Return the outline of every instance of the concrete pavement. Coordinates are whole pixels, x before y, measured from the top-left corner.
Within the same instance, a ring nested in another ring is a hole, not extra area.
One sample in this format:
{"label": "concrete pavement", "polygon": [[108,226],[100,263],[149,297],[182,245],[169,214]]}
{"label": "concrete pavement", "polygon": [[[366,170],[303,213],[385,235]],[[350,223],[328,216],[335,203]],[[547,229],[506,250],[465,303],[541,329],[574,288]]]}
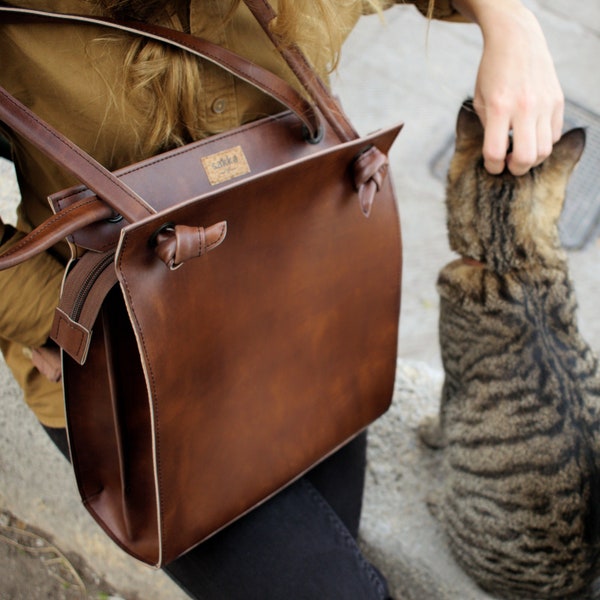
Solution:
{"label": "concrete pavement", "polygon": [[[434,286],[438,270],[451,257],[446,245],[443,183],[431,168],[451,140],[457,111],[463,99],[472,93],[481,45],[479,30],[471,25],[428,23],[411,7],[399,7],[387,12],[385,26],[375,16],[363,19],[349,40],[334,85],[355,125],[363,134],[400,119],[407,123],[391,154],[392,171],[398,195],[404,235],[404,285],[397,383],[392,410],[372,427],[369,466],[362,533],[365,550],[388,576],[397,598],[421,600],[478,600],[487,598],[460,571],[446,551],[442,535],[426,509],[424,499],[440,475],[436,458],[419,446],[414,430],[421,417],[436,410],[442,376],[437,343],[437,297]],[[16,387],[1,364],[0,441],[0,509],[7,508],[23,520],[50,533],[60,548],[78,553],[126,598],[137,596],[146,600],[168,600],[186,597],[159,572],[153,572],[119,552],[95,526],[80,505],[68,465],[59,456],[22,403]],[[600,4],[595,0],[566,3],[559,0],[529,1],[543,26],[568,100],[600,116]],[[592,347],[600,351],[600,325],[596,305],[600,290],[600,244],[593,242],[583,250],[570,253],[571,268],[579,298],[581,327]],[[10,163],[0,163],[0,213],[6,219],[18,199]]]}

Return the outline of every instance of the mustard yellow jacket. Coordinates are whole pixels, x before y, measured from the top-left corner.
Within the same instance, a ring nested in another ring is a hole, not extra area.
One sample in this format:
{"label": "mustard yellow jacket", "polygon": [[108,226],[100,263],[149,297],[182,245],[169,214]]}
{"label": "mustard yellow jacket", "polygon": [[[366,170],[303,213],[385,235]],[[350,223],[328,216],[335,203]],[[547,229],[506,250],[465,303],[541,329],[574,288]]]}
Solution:
{"label": "mustard yellow jacket", "polygon": [[[145,136],[144,126],[134,128],[126,113],[116,110],[111,102],[111,88],[122,79],[124,45],[100,41],[103,37],[119,35],[104,28],[69,23],[3,24],[0,16],[0,84],[15,96],[111,170],[145,158],[134,151],[136,136]],[[25,399],[40,421],[51,428],[65,425],[60,384],[50,383],[33,367],[28,355],[28,348],[41,346],[46,341],[58,299],[64,263],[68,257],[67,247],[60,246],[14,269],[0,273],[0,346],[6,361],[24,392]],[[21,194],[17,232],[0,222],[0,250],[6,249],[50,215],[47,195],[77,183],[30,145],[4,128],[3,132],[11,143]],[[242,4],[225,27],[214,26],[224,21],[227,4],[221,0],[190,0],[187,26],[191,33],[231,49],[289,80],[290,76],[283,62],[246,8]],[[212,134],[229,129],[280,109],[272,100],[210,63],[202,63],[202,84],[198,104],[204,130]],[[87,0],[21,0],[7,3],[14,6],[58,12],[97,14],[94,3]],[[456,16],[449,0],[436,0],[433,17],[453,20]],[[183,28],[177,14],[165,16],[167,26]],[[428,0],[412,0],[419,10],[427,14]],[[347,15],[351,25],[359,15]]]}

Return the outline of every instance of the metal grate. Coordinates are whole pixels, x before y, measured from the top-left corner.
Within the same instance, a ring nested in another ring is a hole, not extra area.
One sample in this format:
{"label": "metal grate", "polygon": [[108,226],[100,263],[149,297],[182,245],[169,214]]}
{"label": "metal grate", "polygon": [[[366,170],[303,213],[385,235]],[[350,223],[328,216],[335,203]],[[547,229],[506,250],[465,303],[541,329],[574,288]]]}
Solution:
{"label": "metal grate", "polygon": [[[562,244],[569,249],[581,249],[600,236],[600,117],[568,100],[565,106],[565,131],[574,127],[584,127],[586,131],[586,148],[581,160],[568,185],[565,204],[559,223],[559,228]],[[453,152],[454,136],[451,136],[438,153],[433,158],[431,168],[433,175],[441,181],[445,181],[447,169]]]}

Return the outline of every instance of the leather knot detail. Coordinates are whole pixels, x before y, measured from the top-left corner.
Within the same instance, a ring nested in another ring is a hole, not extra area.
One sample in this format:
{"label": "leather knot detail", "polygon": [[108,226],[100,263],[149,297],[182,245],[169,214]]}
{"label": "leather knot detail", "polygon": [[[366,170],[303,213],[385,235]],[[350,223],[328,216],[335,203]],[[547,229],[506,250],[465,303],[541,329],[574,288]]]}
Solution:
{"label": "leather knot detail", "polygon": [[381,187],[388,171],[388,158],[374,146],[372,146],[357,157],[353,164],[353,172],[355,187],[358,193],[359,201],[362,212],[367,218],[370,214],[375,195]]}
{"label": "leather knot detail", "polygon": [[154,250],[158,257],[172,270],[179,268],[188,260],[199,257],[212,250],[222,243],[226,236],[227,230],[227,221],[222,221],[206,228],[181,225],[162,227],[154,238],[155,245]]}

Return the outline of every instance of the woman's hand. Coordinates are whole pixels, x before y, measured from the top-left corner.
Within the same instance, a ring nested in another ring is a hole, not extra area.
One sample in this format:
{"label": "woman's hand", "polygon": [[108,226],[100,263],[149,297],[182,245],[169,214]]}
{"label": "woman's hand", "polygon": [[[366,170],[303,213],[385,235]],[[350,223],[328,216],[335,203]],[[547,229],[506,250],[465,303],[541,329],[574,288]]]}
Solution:
{"label": "woman's hand", "polygon": [[[478,24],[483,32],[484,46],[478,74],[474,96],[474,106],[485,128],[483,155],[486,169],[493,174],[501,173],[505,166],[515,175],[521,175],[544,160],[551,152],[553,144],[560,138],[563,122],[564,98],[542,30],[534,15],[517,0],[454,0],[454,7],[465,16]],[[512,151],[507,157],[507,151],[510,131],[513,139]]]}
{"label": "woman's hand", "polygon": [[31,359],[33,366],[37,368],[40,373],[52,382],[59,382],[62,378],[62,369],[60,351],[57,346],[41,346],[43,347],[31,349],[24,347],[24,353]]}

